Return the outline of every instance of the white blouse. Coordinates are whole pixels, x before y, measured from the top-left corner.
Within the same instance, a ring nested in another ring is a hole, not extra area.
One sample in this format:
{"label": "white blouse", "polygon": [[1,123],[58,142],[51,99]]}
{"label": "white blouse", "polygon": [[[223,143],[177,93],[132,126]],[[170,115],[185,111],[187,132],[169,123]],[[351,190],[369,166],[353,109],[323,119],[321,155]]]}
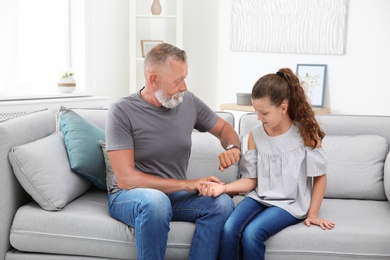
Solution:
{"label": "white blouse", "polygon": [[256,150],[248,150],[241,158],[240,165],[242,177],[247,178],[258,178],[258,186],[246,195],[268,206],[274,205],[284,209],[297,218],[301,219],[305,218],[310,206],[312,189],[312,177],[320,176],[326,173],[327,169],[327,157],[325,152],[322,147],[313,149],[304,145],[303,141],[298,128],[294,124],[286,133],[274,137],[268,136],[261,124],[252,129]]}

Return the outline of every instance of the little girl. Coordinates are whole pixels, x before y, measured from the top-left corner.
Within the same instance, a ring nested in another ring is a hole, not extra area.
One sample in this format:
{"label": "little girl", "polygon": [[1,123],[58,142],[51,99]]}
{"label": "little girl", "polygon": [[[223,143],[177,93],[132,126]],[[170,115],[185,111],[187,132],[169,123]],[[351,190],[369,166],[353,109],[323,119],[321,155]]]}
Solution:
{"label": "little girl", "polygon": [[233,259],[264,259],[266,249],[264,242],[270,237],[288,226],[296,224],[305,218],[304,222],[308,227],[312,224],[317,225],[324,229],[332,229],[335,224],[330,221],[319,218],[319,211],[326,187],[327,156],[321,146],[321,141],[325,135],[315,118],[315,115],[307,99],[299,80],[289,68],[282,68],[277,73],[263,76],[254,85],[251,96],[253,105],[261,124],[252,128],[248,141],[248,150],[243,156],[240,163],[242,178],[234,182],[225,185],[212,182],[205,182],[199,188],[199,194],[209,196],[218,196],[223,193],[235,194],[245,192],[249,192],[246,196],[237,206],[225,224],[221,244],[220,259],[224,260]]}

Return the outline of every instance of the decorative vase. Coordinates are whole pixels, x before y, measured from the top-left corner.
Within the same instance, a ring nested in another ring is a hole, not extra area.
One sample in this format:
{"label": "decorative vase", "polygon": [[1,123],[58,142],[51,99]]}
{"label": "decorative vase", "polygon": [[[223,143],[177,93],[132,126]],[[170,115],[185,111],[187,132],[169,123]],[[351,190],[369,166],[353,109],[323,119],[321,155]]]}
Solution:
{"label": "decorative vase", "polygon": [[160,15],[162,10],[161,4],[160,4],[159,0],[153,0],[153,2],[151,6],[151,11],[153,15]]}
{"label": "decorative vase", "polygon": [[61,77],[58,82],[57,85],[58,91],[62,93],[71,93],[75,90],[76,84],[75,79],[71,76],[67,76],[65,77]]}

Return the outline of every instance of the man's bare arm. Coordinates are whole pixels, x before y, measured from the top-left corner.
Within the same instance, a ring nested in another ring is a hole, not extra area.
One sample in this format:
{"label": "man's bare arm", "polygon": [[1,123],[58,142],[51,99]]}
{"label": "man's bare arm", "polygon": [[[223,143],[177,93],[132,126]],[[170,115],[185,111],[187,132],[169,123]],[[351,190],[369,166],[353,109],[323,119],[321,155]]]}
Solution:
{"label": "man's bare arm", "polygon": [[134,156],[134,150],[117,150],[113,151],[108,151],[108,154],[112,168],[116,178],[119,188],[123,189],[146,188],[151,188],[159,190],[165,193],[170,193],[183,190],[190,191],[197,191],[201,181],[209,180],[211,181],[220,182],[220,180],[213,176],[206,178],[191,180],[180,180],[169,178],[162,178],[145,173],[135,169]]}

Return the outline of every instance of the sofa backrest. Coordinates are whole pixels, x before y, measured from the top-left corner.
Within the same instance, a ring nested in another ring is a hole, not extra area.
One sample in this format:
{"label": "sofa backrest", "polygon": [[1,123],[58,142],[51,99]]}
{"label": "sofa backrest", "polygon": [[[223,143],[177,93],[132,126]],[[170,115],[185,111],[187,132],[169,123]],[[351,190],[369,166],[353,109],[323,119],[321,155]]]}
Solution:
{"label": "sofa backrest", "polygon": [[387,141],[387,142],[390,147],[390,116],[381,116],[359,115],[339,115],[323,114],[317,116],[318,121],[326,134],[331,135],[378,135],[384,137]]}
{"label": "sofa backrest", "polygon": [[[385,138],[390,146],[390,116],[381,116],[359,115],[342,115],[326,114],[322,114],[316,116],[316,117],[326,134],[331,135],[365,135],[370,134],[379,135]],[[247,113],[242,116],[239,121],[239,134],[243,136],[249,133],[253,126],[261,123],[257,118],[256,113]]]}
{"label": "sofa backrest", "polygon": [[9,235],[10,227],[16,211],[19,207],[31,200],[31,198],[24,190],[19,183],[14,174],[8,158],[10,151],[12,147],[31,142],[47,136],[55,132],[56,126],[56,122],[54,112],[47,110],[43,110],[23,115],[0,122],[0,138],[1,142],[0,155],[0,173],[1,177],[0,186],[0,206],[1,210],[0,225],[0,252],[8,252],[11,248],[9,241]]}
{"label": "sofa backrest", "polygon": [[[385,200],[390,198],[390,162],[385,160],[389,154],[390,134],[390,117],[384,116],[331,115],[317,115],[317,119],[326,135],[323,141],[323,147],[327,151],[329,160],[327,176],[328,182],[325,197],[330,198],[361,199],[366,199]],[[239,133],[242,139],[243,151],[246,149],[247,137],[253,126],[261,124],[257,117],[256,113],[243,114],[239,121]]]}
{"label": "sofa backrest", "polygon": [[[239,177],[239,169],[238,164],[232,166],[227,169],[223,172],[219,171],[219,160],[218,155],[224,151],[218,139],[208,132],[202,133],[194,130],[192,136],[192,147],[190,159],[187,174],[188,179],[194,179],[198,178],[207,177],[213,175],[221,179],[223,182],[228,183],[238,179]],[[232,113],[226,112],[217,112],[218,116],[219,116],[228,122],[234,127],[234,117]]]}
{"label": "sofa backrest", "polygon": [[81,116],[85,118],[96,125],[103,130],[105,130],[106,118],[108,113],[108,109],[106,108],[95,108],[91,109],[85,108],[73,108],[72,110]]}

